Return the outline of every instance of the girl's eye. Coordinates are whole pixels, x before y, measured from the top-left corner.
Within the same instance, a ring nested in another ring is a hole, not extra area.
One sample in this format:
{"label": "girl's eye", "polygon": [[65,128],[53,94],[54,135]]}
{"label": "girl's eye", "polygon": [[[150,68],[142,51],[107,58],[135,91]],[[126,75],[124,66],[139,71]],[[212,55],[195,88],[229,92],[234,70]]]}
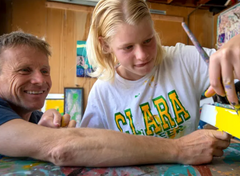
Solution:
{"label": "girl's eye", "polygon": [[128,46],[123,49],[125,50],[129,50],[134,46],[130,45],[132,46]]}
{"label": "girl's eye", "polygon": [[147,39],[146,41],[143,42],[146,44],[150,42],[151,42],[152,38],[151,39]]}

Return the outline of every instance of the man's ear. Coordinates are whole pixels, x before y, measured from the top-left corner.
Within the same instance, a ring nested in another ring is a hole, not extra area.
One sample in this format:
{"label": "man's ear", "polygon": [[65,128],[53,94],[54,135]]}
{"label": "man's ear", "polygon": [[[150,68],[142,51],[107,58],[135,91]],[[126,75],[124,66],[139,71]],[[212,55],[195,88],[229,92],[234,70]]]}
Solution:
{"label": "man's ear", "polygon": [[111,52],[111,50],[109,46],[105,40],[104,41],[103,37],[99,36],[101,37],[98,38],[100,43],[101,43],[102,51],[104,54],[107,54]]}

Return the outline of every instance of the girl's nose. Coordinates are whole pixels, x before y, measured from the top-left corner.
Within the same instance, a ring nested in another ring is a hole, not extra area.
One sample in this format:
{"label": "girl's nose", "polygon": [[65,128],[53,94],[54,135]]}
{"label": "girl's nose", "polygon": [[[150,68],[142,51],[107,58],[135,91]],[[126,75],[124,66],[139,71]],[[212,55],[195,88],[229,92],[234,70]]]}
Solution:
{"label": "girl's nose", "polygon": [[143,46],[138,46],[137,48],[136,46],[135,55],[136,59],[141,60],[145,60],[148,56],[148,55]]}

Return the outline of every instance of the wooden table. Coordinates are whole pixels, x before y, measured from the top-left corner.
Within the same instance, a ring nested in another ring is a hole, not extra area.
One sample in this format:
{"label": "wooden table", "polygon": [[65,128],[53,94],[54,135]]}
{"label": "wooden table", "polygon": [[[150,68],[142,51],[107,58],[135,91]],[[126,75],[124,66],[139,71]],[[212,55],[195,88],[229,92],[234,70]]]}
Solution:
{"label": "wooden table", "polygon": [[70,176],[81,175],[88,176],[92,175],[111,176],[162,176],[201,176],[240,176],[240,144],[232,143],[224,152],[224,157],[214,158],[211,164],[195,166],[190,165],[172,164],[145,165],[141,166],[121,167],[99,168],[72,167],[59,167],[47,162],[44,162],[27,158],[18,158],[2,157],[0,160],[0,176],[22,176],[24,175],[43,176],[47,175],[52,176],[62,176],[66,175]]}

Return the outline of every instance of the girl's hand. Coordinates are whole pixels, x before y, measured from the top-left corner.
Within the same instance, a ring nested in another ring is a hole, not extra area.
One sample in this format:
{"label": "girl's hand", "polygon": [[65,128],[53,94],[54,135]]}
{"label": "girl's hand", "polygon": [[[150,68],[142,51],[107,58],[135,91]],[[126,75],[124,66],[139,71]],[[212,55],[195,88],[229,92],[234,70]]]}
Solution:
{"label": "girl's hand", "polygon": [[233,38],[221,47],[218,51],[211,55],[210,60],[209,66],[209,70],[210,86],[208,90],[204,95],[209,96],[215,93],[221,96],[227,96],[228,100],[230,104],[235,105],[239,104],[237,95],[236,94],[234,83],[234,79],[239,79],[240,81],[240,34]]}

